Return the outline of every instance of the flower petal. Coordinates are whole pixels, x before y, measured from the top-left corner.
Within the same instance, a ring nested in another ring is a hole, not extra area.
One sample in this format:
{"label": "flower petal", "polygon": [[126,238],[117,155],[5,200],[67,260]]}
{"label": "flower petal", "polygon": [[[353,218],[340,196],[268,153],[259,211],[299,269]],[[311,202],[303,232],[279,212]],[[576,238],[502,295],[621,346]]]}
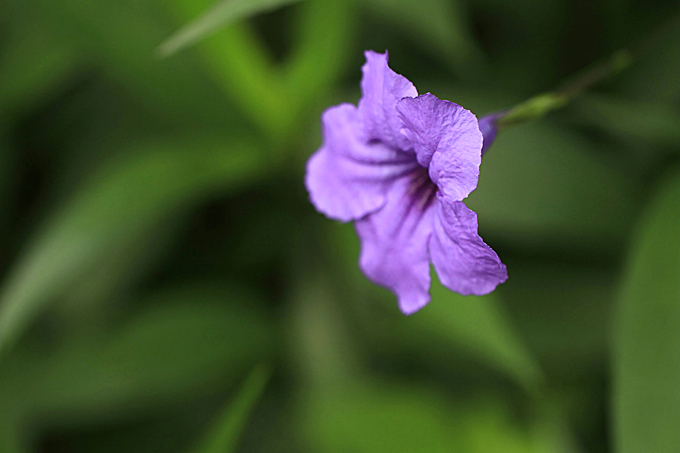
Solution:
{"label": "flower petal", "polygon": [[308,161],[305,182],[313,205],[328,217],[343,221],[348,221],[360,218],[382,207],[386,201],[386,193],[393,181],[402,175],[413,171],[418,165],[414,157],[401,151],[392,149],[380,143],[365,144],[360,138],[360,130],[357,108],[350,104],[343,104],[328,109],[324,114],[322,120],[323,126],[324,144]]}
{"label": "flower petal", "polygon": [[367,140],[379,140],[394,148],[407,150],[411,147],[401,132],[402,125],[396,111],[396,103],[404,97],[414,97],[418,95],[416,88],[409,80],[390,69],[388,65],[388,53],[382,54],[371,51],[365,52],[366,62],[362,68],[363,76],[361,83],[362,97],[358,104]]}
{"label": "flower petal", "polygon": [[435,200],[423,198],[424,193],[414,194],[412,190],[412,180],[408,177],[397,180],[389,191],[386,205],[380,210],[357,221],[355,225],[361,241],[360,267],[366,276],[375,283],[387,288],[396,294],[401,312],[411,315],[429,302],[430,272],[429,258],[427,247],[431,235]]}
{"label": "flower petal", "polygon": [[404,98],[398,102],[397,109],[404,125],[404,134],[413,145],[420,164],[429,168],[430,178],[449,199],[461,200],[467,197],[477,186],[481,161],[482,135],[475,115],[457,104],[439,99],[430,93],[414,98]]}
{"label": "flower petal", "polygon": [[481,238],[478,234],[478,225],[477,214],[468,208],[462,201],[447,201],[445,196],[438,194],[437,211],[434,220],[434,232],[430,240],[429,249],[431,258],[440,280],[445,287],[463,295],[483,295],[491,292],[500,284],[507,280],[507,273],[506,266],[502,264],[498,256]]}

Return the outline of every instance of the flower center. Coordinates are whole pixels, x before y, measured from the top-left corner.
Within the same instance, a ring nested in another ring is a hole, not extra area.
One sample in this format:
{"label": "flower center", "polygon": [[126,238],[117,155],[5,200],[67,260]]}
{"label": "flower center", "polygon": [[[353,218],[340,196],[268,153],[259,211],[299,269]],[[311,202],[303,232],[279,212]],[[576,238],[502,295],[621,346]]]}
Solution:
{"label": "flower center", "polygon": [[435,198],[437,187],[431,180],[429,176],[428,169],[424,167],[419,166],[411,175],[410,185],[407,193],[421,210],[423,210],[431,205]]}

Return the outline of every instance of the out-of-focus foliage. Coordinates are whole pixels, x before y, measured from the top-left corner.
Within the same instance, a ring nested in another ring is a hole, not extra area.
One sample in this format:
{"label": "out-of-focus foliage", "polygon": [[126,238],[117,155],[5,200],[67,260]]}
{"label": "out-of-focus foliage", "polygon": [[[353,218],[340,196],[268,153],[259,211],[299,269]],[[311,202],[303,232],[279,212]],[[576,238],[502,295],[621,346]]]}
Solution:
{"label": "out-of-focus foliage", "polygon": [[616,442],[621,452],[655,451],[660,452],[676,452],[680,441],[680,388],[674,385],[680,378],[680,331],[676,328],[680,323],[680,288],[678,284],[680,272],[680,209],[680,179],[675,171],[651,203],[634,248],[617,315],[615,378]]}
{"label": "out-of-focus foliage", "polygon": [[218,418],[214,428],[196,449],[195,453],[228,453],[234,451],[237,445],[240,434],[252,411],[266,388],[270,375],[269,367],[263,364],[254,369],[249,376],[244,386],[240,390],[235,400],[229,403],[222,416]]}
{"label": "out-of-focus foliage", "polygon": [[166,57],[186,47],[201,41],[209,36],[217,30],[239,20],[256,14],[270,11],[300,0],[225,0],[217,3],[195,20],[186,25],[175,34],[171,36],[158,47],[160,56]]}
{"label": "out-of-focus foliage", "polygon": [[[166,142],[145,144],[132,151],[128,161],[103,170],[102,174],[94,174],[92,186],[86,183],[81,196],[75,195],[73,201],[54,217],[43,233],[39,233],[34,245],[28,247],[24,257],[17,257],[15,273],[9,275],[0,299],[0,352],[11,346],[15,338],[49,297],[59,296],[62,291],[68,291],[72,281],[82,281],[94,267],[107,266],[119,249],[187,204],[225,189],[237,187],[245,181],[253,181],[268,171],[268,166],[255,144],[230,143],[228,147],[216,139],[193,136],[188,140],[176,137]],[[186,149],[200,149],[201,153],[187,153]]]}
{"label": "out-of-focus foliage", "polygon": [[[524,453],[671,452],[680,450],[677,383],[680,379],[679,213],[678,176],[680,161],[680,9],[674,1],[384,0],[225,1],[202,0],[4,0],[0,10],[0,452],[384,452]],[[352,227],[327,220],[310,206],[302,183],[306,158],[320,145],[319,116],[328,105],[358,100],[363,49],[390,50],[391,66],[411,79],[422,93],[430,91],[483,115],[556,87],[587,64],[626,46],[636,55],[632,67],[546,119],[503,132],[484,159],[479,187],[467,201],[479,215],[481,234],[508,266],[510,280],[491,295],[479,298],[452,295],[433,278],[432,304],[410,318],[399,314],[392,294],[369,283],[357,269],[358,243]]]}

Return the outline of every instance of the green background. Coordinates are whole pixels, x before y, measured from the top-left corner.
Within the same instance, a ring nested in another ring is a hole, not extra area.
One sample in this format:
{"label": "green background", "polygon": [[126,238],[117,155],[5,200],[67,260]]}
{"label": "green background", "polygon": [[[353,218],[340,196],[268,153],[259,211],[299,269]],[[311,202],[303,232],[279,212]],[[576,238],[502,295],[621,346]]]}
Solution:
{"label": "green background", "polygon": [[[229,0],[213,8],[210,0],[1,0],[0,13],[0,453],[185,452],[197,453],[242,452],[680,453],[680,9],[675,1],[619,0],[287,0]],[[634,64],[549,117],[504,131],[484,158],[479,187],[466,202],[479,214],[480,233],[508,266],[509,280],[489,297],[459,297],[433,282],[431,305],[409,318],[399,313],[393,294],[369,283],[357,269],[358,243],[352,226],[330,221],[311,207],[303,183],[305,161],[320,145],[319,114],[331,104],[358,101],[363,50],[390,51],[392,68],[411,79],[422,94],[428,91],[483,115],[560,86],[571,75],[624,46],[635,52]],[[190,42],[176,32],[191,22],[200,35]],[[159,47],[171,36],[179,37],[180,48]],[[213,33],[205,27],[210,21],[223,26]]]}

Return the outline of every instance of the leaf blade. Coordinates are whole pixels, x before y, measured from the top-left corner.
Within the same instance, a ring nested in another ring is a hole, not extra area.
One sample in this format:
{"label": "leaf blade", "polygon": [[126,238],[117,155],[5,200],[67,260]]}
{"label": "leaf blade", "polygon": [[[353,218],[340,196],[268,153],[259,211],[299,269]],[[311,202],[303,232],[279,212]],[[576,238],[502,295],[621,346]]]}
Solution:
{"label": "leaf blade", "polygon": [[[150,227],[158,220],[216,191],[237,188],[259,172],[261,161],[258,153],[252,151],[248,144],[233,144],[232,153],[226,153],[219,139],[210,138],[204,141],[178,142],[159,142],[141,145],[138,153],[131,153],[131,157],[103,169],[91,179],[93,183],[86,187],[56,213],[10,272],[0,292],[0,356],[6,351],[49,300],[67,288],[68,284],[137,233]],[[200,152],[187,152],[185,146],[203,150]]]}
{"label": "leaf blade", "polygon": [[[477,360],[513,379],[521,388],[533,393],[544,381],[543,371],[504,310],[498,295],[494,293],[483,297],[463,296],[452,292],[443,286],[433,272],[430,292],[433,300],[420,311],[408,317],[399,314],[393,294],[377,287],[367,280],[357,267],[356,258],[359,254],[359,241],[352,226],[334,224],[328,229],[338,247],[333,250],[334,255],[343,257],[344,267],[361,303],[370,298],[373,304],[377,301],[382,302],[392,315],[385,328],[376,320],[368,326],[369,331],[393,350],[396,343],[402,349],[421,355],[425,352],[433,354],[437,361],[447,362],[453,352],[462,351]],[[385,316],[383,311],[379,316]]]}
{"label": "leaf blade", "polygon": [[167,57],[209,36],[219,29],[239,20],[261,13],[270,11],[301,0],[224,0],[217,3],[197,19],[186,25],[159,45],[158,54],[162,57]]}
{"label": "leaf blade", "polygon": [[617,314],[614,365],[614,426],[617,451],[621,453],[652,451],[660,453],[675,452],[680,442],[680,389],[676,384],[680,378],[680,287],[677,283],[680,278],[680,209],[680,175],[676,174],[665,183],[650,205],[630,257]]}
{"label": "leaf blade", "polygon": [[238,285],[226,285],[222,282],[198,281],[169,286],[139,300],[141,306],[149,306],[120,324],[111,324],[95,333],[85,331],[46,351],[40,348],[17,348],[0,370],[0,392],[10,397],[2,400],[16,420],[27,423],[36,418],[61,425],[78,424],[84,421],[110,421],[155,408],[163,408],[203,395],[209,395],[238,379],[256,364],[270,356],[274,348],[271,320],[262,308],[263,302],[257,295]]}
{"label": "leaf blade", "polygon": [[261,398],[268,384],[271,374],[270,366],[264,363],[258,366],[250,373],[233,402],[228,403],[211,431],[199,447],[195,449],[193,453],[229,453],[235,451],[240,435],[257,403]]}

